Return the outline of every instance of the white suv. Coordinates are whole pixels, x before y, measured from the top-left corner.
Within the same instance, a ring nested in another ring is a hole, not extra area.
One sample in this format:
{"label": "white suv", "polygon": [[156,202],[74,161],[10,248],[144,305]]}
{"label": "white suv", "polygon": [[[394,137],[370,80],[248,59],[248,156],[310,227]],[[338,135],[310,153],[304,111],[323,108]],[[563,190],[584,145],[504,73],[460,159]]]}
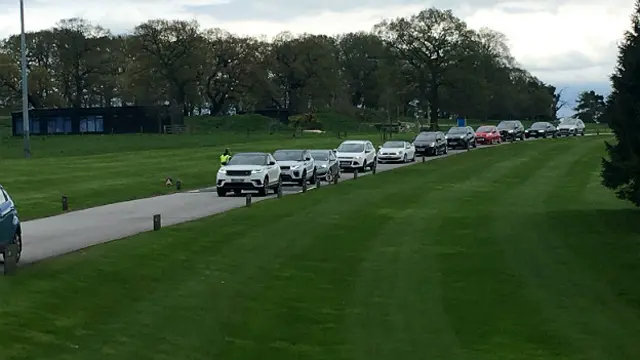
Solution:
{"label": "white suv", "polygon": [[317,177],[315,161],[308,150],[278,150],[273,153],[273,155],[280,167],[282,173],[281,177],[284,182],[294,182],[302,186],[307,181],[315,185],[317,181]]}
{"label": "white suv", "polygon": [[232,156],[228,163],[221,167],[218,171],[216,179],[216,187],[218,196],[225,196],[230,190],[237,194],[241,194],[242,190],[258,191],[261,196],[265,196],[271,188],[277,194],[282,183],[280,168],[275,159],[268,153],[239,153]]}
{"label": "white suv", "polygon": [[377,162],[377,157],[375,149],[371,141],[365,140],[348,140],[343,142],[342,142],[336,150],[336,154],[341,168],[346,169],[358,169],[364,172],[366,168],[375,169]]}

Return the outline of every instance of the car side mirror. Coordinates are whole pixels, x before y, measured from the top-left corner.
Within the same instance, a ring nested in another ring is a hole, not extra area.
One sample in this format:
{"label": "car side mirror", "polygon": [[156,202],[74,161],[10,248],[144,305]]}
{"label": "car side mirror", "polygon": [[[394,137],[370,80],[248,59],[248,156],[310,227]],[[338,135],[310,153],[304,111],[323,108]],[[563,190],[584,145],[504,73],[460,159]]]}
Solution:
{"label": "car side mirror", "polygon": [[310,161],[311,159],[311,157],[305,157],[305,161]]}
{"label": "car side mirror", "polygon": [[276,165],[276,161],[270,161],[268,164],[271,166]]}

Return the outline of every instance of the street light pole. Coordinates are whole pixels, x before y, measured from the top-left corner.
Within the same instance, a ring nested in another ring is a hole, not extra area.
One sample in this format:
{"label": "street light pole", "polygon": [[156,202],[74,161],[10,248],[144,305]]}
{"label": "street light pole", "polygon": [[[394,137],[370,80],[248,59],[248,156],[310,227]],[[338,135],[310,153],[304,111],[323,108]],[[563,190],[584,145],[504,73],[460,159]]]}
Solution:
{"label": "street light pole", "polygon": [[24,145],[24,154],[25,158],[30,159],[31,157],[30,141],[29,136],[30,131],[29,120],[28,84],[26,53],[26,40],[24,16],[24,0],[20,0],[20,10],[21,32],[21,67],[22,89],[22,113],[23,123]]}

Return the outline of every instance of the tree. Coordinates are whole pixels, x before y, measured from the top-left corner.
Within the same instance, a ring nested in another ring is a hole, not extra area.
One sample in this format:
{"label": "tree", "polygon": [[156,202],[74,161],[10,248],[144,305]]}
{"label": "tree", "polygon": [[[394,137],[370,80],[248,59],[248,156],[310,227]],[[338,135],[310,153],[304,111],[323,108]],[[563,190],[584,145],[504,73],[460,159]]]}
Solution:
{"label": "tree", "polygon": [[613,90],[608,99],[604,116],[616,137],[616,143],[606,142],[605,146],[608,154],[608,158],[603,159],[602,177],[604,186],[615,191],[617,197],[631,202],[636,206],[640,206],[640,69],[637,65],[640,60],[640,0],[637,0],[632,21],[632,28],[626,32],[624,39],[620,45],[616,68],[611,80]]}
{"label": "tree", "polygon": [[405,60],[407,64],[414,72],[420,100],[427,100],[430,108],[429,112],[432,126],[437,130],[440,111],[440,90],[445,83],[446,73],[457,66],[466,54],[466,45],[472,37],[472,33],[464,22],[455,16],[451,10],[442,10],[435,8],[430,8],[408,18],[400,18],[390,21],[386,20],[376,26],[376,33],[384,39],[389,46],[393,48],[398,56]]}
{"label": "tree", "polygon": [[583,91],[578,96],[574,110],[576,112],[575,116],[585,122],[594,123],[598,123],[605,109],[605,100],[603,96],[592,91]]}

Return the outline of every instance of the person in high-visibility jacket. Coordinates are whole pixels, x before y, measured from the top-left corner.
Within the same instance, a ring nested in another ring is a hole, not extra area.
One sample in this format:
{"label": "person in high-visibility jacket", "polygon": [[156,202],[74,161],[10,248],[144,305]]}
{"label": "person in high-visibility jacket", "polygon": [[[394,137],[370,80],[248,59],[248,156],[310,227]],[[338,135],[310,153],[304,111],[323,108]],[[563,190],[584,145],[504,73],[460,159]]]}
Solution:
{"label": "person in high-visibility jacket", "polygon": [[224,153],[220,156],[220,164],[222,165],[226,165],[224,164],[228,163],[231,158],[231,154],[229,149],[227,148]]}

